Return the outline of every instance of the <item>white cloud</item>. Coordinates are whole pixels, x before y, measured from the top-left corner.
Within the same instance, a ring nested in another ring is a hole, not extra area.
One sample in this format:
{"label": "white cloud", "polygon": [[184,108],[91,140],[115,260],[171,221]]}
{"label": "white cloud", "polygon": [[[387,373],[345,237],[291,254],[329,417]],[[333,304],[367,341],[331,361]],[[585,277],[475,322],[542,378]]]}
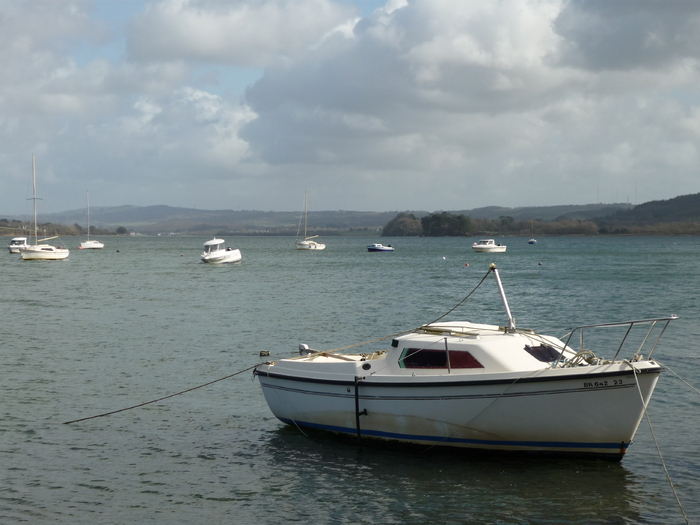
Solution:
{"label": "white cloud", "polygon": [[184,60],[214,62],[247,66],[258,66],[266,64],[280,55],[296,55],[321,38],[329,29],[346,21],[354,12],[346,7],[328,0],[289,0],[239,1],[235,2],[216,0],[168,0],[155,3],[133,21],[129,41],[129,54],[132,59],[145,61]]}
{"label": "white cloud", "polygon": [[0,8],[0,168],[3,178],[0,213],[24,211],[31,153],[37,154],[49,210],[80,208],[87,185],[95,205],[156,204],[218,208],[297,209],[299,199],[288,199],[310,186],[325,209],[463,209],[486,205],[541,205],[626,200],[636,186],[641,201],[700,191],[697,173],[700,126],[700,7],[692,1],[512,0],[392,0],[373,9],[345,0],[221,0],[133,1],[118,17],[112,12],[124,5],[101,1],[38,2],[4,2]]}

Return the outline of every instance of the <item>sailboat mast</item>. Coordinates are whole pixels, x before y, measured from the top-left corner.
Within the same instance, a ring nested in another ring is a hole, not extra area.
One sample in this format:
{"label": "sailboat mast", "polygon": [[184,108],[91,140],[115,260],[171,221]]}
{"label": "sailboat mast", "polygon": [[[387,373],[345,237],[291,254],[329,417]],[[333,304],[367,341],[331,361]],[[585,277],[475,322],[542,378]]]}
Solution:
{"label": "sailboat mast", "polygon": [[87,239],[89,242],[90,238],[90,213],[89,196],[89,192],[86,192],[87,206]]}
{"label": "sailboat mast", "polygon": [[32,160],[33,182],[33,202],[34,224],[34,229],[35,245],[38,245],[37,222],[37,212],[36,199],[37,201],[36,192],[36,182],[35,157],[36,156],[32,155]]}
{"label": "sailboat mast", "polygon": [[304,237],[306,240],[307,234],[307,225],[308,205],[308,190],[305,190],[305,195],[304,216]]}

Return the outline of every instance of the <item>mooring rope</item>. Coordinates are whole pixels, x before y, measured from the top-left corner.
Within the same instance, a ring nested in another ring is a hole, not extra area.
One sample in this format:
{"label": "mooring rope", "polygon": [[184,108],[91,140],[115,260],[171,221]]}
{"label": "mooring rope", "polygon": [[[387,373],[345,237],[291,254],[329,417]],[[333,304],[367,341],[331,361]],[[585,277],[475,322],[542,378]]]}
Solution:
{"label": "mooring rope", "polygon": [[690,525],[689,519],[685,512],[682,504],[661,452],[657,439],[654,432],[652,424],[647,411],[647,405],[644,400],[640,385],[637,377],[638,371],[628,360],[623,361],[632,368],[637,388],[641,399],[644,412],[651,434],[653,440],[665,474],[677,503],[686,523]]}
{"label": "mooring rope", "polygon": [[64,424],[70,424],[106,416],[122,412],[141,407],[186,393],[202,388],[235,376],[255,368],[265,363],[259,363],[255,365],[218,379],[175,393],[171,394],[149,401],[128,407],[96,415],[64,422]]}
{"label": "mooring rope", "polygon": [[489,275],[489,274],[493,272],[495,267],[491,266],[480,282],[476,285],[472,291],[451,309],[430,323],[427,324],[433,324],[438,322],[451,313],[459,307],[471,297],[486,279]]}
{"label": "mooring rope", "polygon": [[700,391],[694,387],[684,379],[681,377],[674,371],[667,366],[665,366],[667,370],[668,370],[680,380],[684,383],[690,388],[697,393],[700,394]]}
{"label": "mooring rope", "polygon": [[478,284],[459,302],[452,308],[433,321],[411,329],[378,338],[330,350],[312,352],[310,355],[325,353],[333,353],[361,346],[377,342],[420,330],[424,326],[437,323],[459,307],[471,297],[486,279],[491,272],[493,272],[493,268],[490,268]]}
{"label": "mooring rope", "polygon": [[[262,362],[224,377],[175,393],[164,396],[154,400],[96,415],[64,422],[64,424],[70,424],[106,416],[138,408],[196,390],[230,378],[255,368],[266,363]],[[332,353],[380,341],[419,330],[422,327],[418,327],[409,330],[363,342],[331,350],[314,352],[310,355],[325,353]],[[451,309],[429,324],[435,323],[442,319],[459,307],[475,292],[493,270],[491,267],[481,280],[471,292]]]}

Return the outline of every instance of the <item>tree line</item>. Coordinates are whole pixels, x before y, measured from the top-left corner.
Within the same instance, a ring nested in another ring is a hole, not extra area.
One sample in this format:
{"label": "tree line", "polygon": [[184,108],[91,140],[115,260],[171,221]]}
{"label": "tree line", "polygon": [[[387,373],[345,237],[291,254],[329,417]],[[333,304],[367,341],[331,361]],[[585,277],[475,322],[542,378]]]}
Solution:
{"label": "tree line", "polygon": [[428,236],[435,237],[448,236],[505,235],[533,236],[538,235],[586,235],[609,234],[662,235],[700,235],[700,222],[681,222],[634,225],[613,225],[604,221],[573,219],[564,219],[551,221],[533,220],[517,220],[509,216],[501,216],[498,220],[488,219],[476,219],[460,214],[445,212],[436,212],[420,218],[408,213],[400,213],[385,225],[382,231],[382,236]]}
{"label": "tree line", "polygon": [[[47,222],[47,223],[37,223],[37,229],[40,236],[54,235],[65,236],[79,236],[87,234],[87,229],[76,223],[70,226]],[[9,220],[3,217],[0,221],[0,235],[15,236],[31,236],[34,232],[34,227],[33,223],[20,221],[15,219]],[[114,230],[96,227],[92,224],[90,227],[90,235],[122,235],[130,233],[125,227],[120,226]]]}

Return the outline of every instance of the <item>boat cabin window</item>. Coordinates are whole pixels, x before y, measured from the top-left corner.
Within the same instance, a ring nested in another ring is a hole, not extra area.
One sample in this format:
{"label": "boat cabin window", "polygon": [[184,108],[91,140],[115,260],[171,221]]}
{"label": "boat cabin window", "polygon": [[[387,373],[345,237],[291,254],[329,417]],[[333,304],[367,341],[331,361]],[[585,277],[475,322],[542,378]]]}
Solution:
{"label": "boat cabin window", "polygon": [[525,350],[531,355],[539,361],[549,363],[557,360],[560,355],[560,351],[551,346],[547,345],[532,346],[526,345]]}
{"label": "boat cabin window", "polygon": [[[442,368],[447,369],[447,355],[445,350],[430,349],[407,348],[403,350],[399,363],[401,368],[437,369]],[[450,368],[457,369],[485,368],[470,352],[449,350]]]}

